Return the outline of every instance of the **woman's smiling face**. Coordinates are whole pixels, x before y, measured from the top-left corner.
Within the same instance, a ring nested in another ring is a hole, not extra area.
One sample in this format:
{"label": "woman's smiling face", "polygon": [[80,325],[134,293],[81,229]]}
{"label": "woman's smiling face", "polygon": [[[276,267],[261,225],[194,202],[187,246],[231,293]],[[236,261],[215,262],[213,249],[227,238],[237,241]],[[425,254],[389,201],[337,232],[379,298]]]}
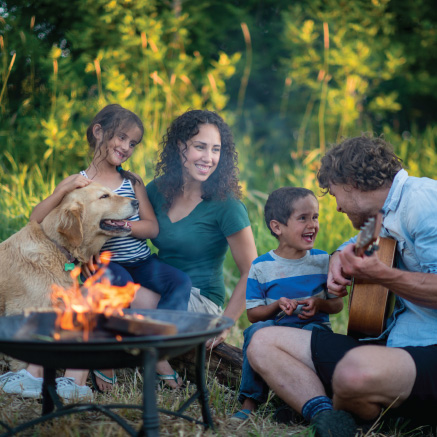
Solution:
{"label": "woman's smiling face", "polygon": [[184,178],[186,182],[195,181],[202,182],[206,181],[209,177],[216,169],[220,159],[221,147],[221,138],[218,128],[213,124],[201,124],[199,127],[199,132],[187,141],[187,147],[185,150],[183,145],[180,145],[180,150],[182,162],[184,169]]}

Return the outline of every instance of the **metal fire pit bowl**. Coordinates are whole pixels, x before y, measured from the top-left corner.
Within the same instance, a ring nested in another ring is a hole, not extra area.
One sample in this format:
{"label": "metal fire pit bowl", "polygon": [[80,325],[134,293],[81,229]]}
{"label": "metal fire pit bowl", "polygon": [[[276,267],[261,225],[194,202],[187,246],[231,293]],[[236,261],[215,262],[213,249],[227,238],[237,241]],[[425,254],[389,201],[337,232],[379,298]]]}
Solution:
{"label": "metal fire pit bowl", "polygon": [[[127,315],[139,314],[156,320],[176,324],[177,334],[170,336],[143,336],[123,335],[119,340],[115,337],[119,334],[97,328],[91,333],[88,342],[81,339],[53,340],[55,313],[33,313],[29,316],[20,315],[0,317],[0,352],[26,362],[44,366],[44,376],[42,398],[42,416],[15,428],[11,428],[4,423],[0,422],[7,430],[1,437],[15,434],[38,423],[63,415],[93,410],[101,412],[114,420],[131,436],[159,436],[159,422],[155,391],[156,365],[157,361],[175,357],[196,348],[196,381],[197,391],[175,412],[160,409],[159,411],[202,424],[206,427],[213,427],[208,402],[209,395],[205,383],[205,342],[233,325],[233,319],[205,314],[167,310],[124,310]],[[80,369],[125,368],[143,367],[143,405],[124,405],[69,404],[64,406],[56,392],[55,373],[58,368]],[[134,430],[122,417],[110,410],[118,408],[135,408],[143,411],[143,422],[139,431]],[[202,409],[203,422],[198,422],[182,413],[196,400],[200,401]]]}

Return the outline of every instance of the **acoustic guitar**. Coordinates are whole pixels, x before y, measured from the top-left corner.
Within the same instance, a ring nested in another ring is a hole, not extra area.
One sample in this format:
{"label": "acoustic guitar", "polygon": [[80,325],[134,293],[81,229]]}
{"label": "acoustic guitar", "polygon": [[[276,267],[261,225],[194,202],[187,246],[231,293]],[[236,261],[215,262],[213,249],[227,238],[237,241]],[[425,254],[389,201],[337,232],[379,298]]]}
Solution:
{"label": "acoustic guitar", "polygon": [[[354,278],[350,292],[349,303],[349,319],[348,323],[347,334],[357,338],[364,337],[377,337],[384,331],[387,318],[390,316],[394,306],[394,295],[385,287],[379,284],[375,284],[365,280]],[[376,250],[378,250],[378,256],[381,261],[390,267],[393,266],[396,244],[395,240],[388,238],[379,237],[382,221],[382,215],[379,213],[378,215],[369,219],[361,229],[355,247],[355,252],[357,256],[369,256]]]}

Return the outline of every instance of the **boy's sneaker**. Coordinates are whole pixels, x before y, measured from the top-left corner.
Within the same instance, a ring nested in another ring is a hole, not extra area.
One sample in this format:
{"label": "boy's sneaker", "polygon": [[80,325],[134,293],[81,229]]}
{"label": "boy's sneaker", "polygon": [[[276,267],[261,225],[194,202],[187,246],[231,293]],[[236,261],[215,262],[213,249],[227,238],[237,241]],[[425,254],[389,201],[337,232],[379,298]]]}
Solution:
{"label": "boy's sneaker", "polygon": [[355,437],[357,430],[357,425],[351,414],[342,410],[326,410],[319,413],[311,419],[310,425],[311,424],[315,433],[315,437]]}
{"label": "boy's sneaker", "polygon": [[12,394],[18,394],[24,397],[35,398],[39,398],[41,395],[43,378],[37,378],[31,375],[27,370],[23,369],[18,372],[9,372],[5,374],[0,376],[0,387],[5,393]]}
{"label": "boy's sneaker", "polygon": [[247,409],[242,409],[235,413],[234,415],[230,417],[230,421],[235,422],[243,422],[249,419],[253,413],[251,410]]}
{"label": "boy's sneaker", "polygon": [[56,378],[57,388],[57,392],[59,396],[65,400],[90,400],[93,398],[93,394],[91,388],[87,386],[80,386],[75,383],[75,379],[70,377],[62,377]]}

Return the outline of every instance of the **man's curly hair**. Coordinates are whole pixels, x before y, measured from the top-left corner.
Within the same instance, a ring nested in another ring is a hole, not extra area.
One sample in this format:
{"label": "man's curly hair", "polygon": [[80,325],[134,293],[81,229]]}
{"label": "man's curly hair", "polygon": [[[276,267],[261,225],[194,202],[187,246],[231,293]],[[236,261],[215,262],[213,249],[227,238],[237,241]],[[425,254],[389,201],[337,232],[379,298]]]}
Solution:
{"label": "man's curly hair", "polygon": [[349,185],[362,191],[372,191],[383,187],[393,182],[395,176],[402,168],[402,160],[394,154],[391,145],[380,137],[373,138],[365,134],[360,137],[351,138],[345,140],[328,151],[321,161],[321,166],[317,175],[319,185],[323,190],[325,194],[329,192],[331,184],[342,185]]}
{"label": "man's curly hair", "polygon": [[214,198],[223,200],[230,192],[237,198],[241,198],[241,190],[238,179],[238,155],[236,151],[232,133],[229,127],[217,113],[206,110],[189,110],[175,119],[167,130],[160,144],[162,148],[155,170],[155,181],[159,190],[166,199],[166,207],[170,207],[176,195],[180,193],[183,186],[183,164],[178,144],[182,144],[185,149],[188,147],[186,142],[199,133],[199,126],[205,124],[214,124],[219,130],[221,141],[221,149],[219,162],[216,169],[202,185],[202,199],[206,200]]}

